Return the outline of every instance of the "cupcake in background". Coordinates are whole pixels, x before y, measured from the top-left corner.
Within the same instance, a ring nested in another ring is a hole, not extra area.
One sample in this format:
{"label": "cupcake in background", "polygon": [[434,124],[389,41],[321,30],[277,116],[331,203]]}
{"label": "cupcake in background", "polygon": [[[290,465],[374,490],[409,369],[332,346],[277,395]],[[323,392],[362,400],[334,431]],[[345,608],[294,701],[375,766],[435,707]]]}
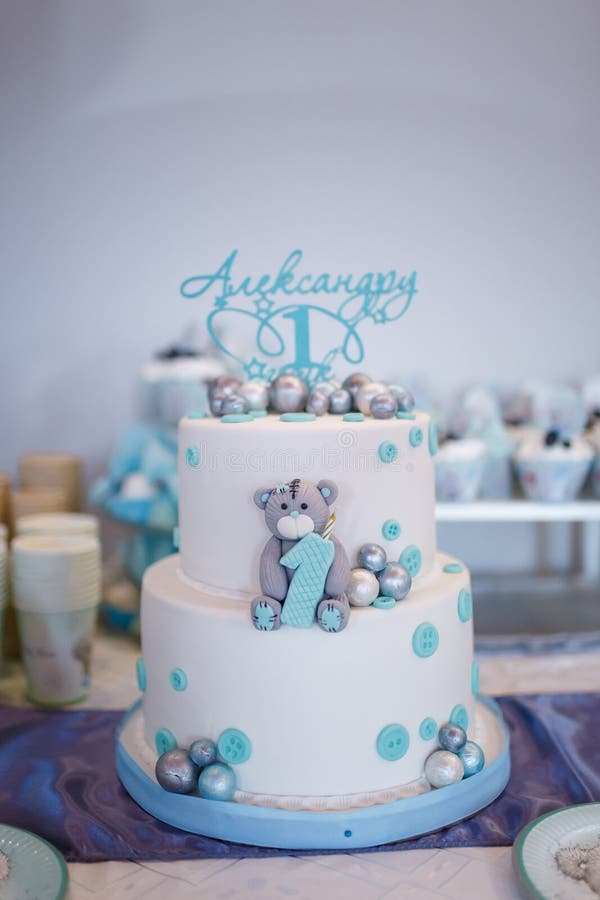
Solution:
{"label": "cupcake in background", "polygon": [[513,441],[509,436],[502,419],[501,409],[497,397],[491,389],[483,386],[473,386],[462,395],[461,404],[467,422],[466,437],[482,441],[485,446],[485,463],[479,493],[480,497],[488,499],[504,499],[510,497],[512,490],[512,470],[511,457],[513,449]]}
{"label": "cupcake in background", "polygon": [[471,502],[478,496],[485,468],[486,456],[486,447],[483,441],[476,438],[467,437],[467,418],[460,406],[456,406],[450,412],[438,414],[438,422],[440,442],[438,452],[435,457],[435,484],[437,500],[445,502]]}
{"label": "cupcake in background", "polygon": [[591,467],[594,455],[591,443],[582,436],[587,417],[582,396],[570,386],[548,386],[537,392],[534,398],[533,419],[538,430],[518,445],[514,458],[516,470],[523,492],[529,499],[544,502],[564,502],[574,500],[580,492]]}
{"label": "cupcake in background", "polygon": [[583,383],[582,393],[587,415],[587,423],[586,436],[589,440],[593,448],[595,456],[592,468],[592,488],[596,497],[600,497],[600,375],[595,375]]}

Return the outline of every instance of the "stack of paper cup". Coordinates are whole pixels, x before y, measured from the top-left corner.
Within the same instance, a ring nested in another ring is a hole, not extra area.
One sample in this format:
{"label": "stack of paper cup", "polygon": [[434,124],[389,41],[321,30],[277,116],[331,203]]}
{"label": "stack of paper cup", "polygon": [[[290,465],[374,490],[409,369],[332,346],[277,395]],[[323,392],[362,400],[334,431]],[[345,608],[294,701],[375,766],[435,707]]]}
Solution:
{"label": "stack of paper cup", "polygon": [[99,526],[98,518],[92,515],[77,513],[39,513],[20,517],[16,522],[16,531],[17,535],[28,534],[57,535],[86,535],[98,538]]}
{"label": "stack of paper cup", "polygon": [[13,601],[17,611],[22,653],[28,681],[28,693],[30,701],[42,705],[63,705],[83,700],[90,689],[90,657],[100,592],[100,561],[99,544],[95,536],[29,535],[17,536],[12,543],[12,567]]}
{"label": "stack of paper cup", "polygon": [[63,508],[67,511],[76,512],[81,509],[81,494],[82,466],[80,457],[76,456],[59,454],[29,454],[22,457],[19,462],[19,472],[21,484],[24,488],[37,489],[41,488],[60,490],[64,495],[66,504]]}
{"label": "stack of paper cup", "polygon": [[38,513],[62,512],[67,510],[67,498],[65,492],[59,488],[28,488],[10,491],[10,524],[13,534],[16,530],[16,523],[22,516]]}

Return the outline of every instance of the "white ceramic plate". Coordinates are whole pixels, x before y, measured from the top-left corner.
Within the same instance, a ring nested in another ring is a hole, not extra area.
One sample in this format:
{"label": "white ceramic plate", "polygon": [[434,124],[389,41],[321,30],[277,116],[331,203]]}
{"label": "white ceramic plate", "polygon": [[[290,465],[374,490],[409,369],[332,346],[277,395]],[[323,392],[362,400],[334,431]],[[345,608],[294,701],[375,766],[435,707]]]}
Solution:
{"label": "white ceramic plate", "polygon": [[24,898],[39,898],[45,900],[62,900],[66,895],[68,880],[68,872],[64,858],[54,847],[41,838],[27,831],[7,825],[0,824],[0,897],[4,900],[24,900]]}
{"label": "white ceramic plate", "polygon": [[526,826],[517,837],[513,849],[513,866],[523,888],[530,896],[547,900],[596,900],[600,895],[600,803],[587,803],[568,807],[548,813]]}

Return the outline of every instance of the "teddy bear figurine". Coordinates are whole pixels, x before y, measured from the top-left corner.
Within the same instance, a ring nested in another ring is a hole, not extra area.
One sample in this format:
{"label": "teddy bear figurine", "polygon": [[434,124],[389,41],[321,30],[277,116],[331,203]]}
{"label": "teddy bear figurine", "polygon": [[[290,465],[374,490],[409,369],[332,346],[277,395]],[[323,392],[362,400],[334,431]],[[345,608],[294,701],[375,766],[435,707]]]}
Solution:
{"label": "teddy bear figurine", "polygon": [[265,631],[277,630],[282,623],[298,627],[310,627],[315,619],[326,632],[339,632],[346,627],[349,616],[349,604],[345,593],[350,577],[350,565],[343,545],[330,533],[334,518],[331,508],[338,495],[337,484],[325,478],[317,484],[298,478],[273,488],[265,488],[255,491],[254,502],[264,511],[266,524],[272,535],[261,553],[259,574],[262,595],[254,598],[251,604],[251,617],[256,628]]}

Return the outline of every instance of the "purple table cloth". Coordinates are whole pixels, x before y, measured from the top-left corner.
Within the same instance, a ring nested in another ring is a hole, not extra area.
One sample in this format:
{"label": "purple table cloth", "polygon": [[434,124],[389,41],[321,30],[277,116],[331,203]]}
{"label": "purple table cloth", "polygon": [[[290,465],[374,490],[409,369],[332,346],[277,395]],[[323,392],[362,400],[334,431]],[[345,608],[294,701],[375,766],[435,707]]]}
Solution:
{"label": "purple table cloth", "polygon": [[[49,711],[27,708],[0,707],[0,822],[33,831],[55,845],[69,861],[154,860],[225,857],[234,858],[289,855],[289,851],[238,845],[181,832],[154,819],[134,803],[119,783],[114,766],[114,735],[123,713],[118,711]],[[600,800],[600,694],[522,695],[498,699],[511,734],[512,775],[505,791],[494,803],[469,819],[433,834],[375,849],[388,850],[466,846],[503,846],[512,844],[518,831],[526,824],[549,810],[572,804]]]}

